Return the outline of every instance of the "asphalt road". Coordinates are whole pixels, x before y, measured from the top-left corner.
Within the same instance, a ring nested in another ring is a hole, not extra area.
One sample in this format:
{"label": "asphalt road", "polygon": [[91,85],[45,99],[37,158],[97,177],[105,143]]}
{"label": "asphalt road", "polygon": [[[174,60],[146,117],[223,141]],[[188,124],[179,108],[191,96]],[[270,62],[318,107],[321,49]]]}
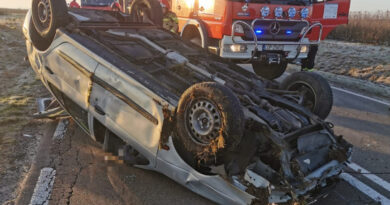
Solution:
{"label": "asphalt road", "polygon": [[[387,181],[390,181],[390,115],[389,106],[342,91],[338,89],[333,89],[334,99],[334,105],[331,113],[327,120],[334,124],[336,133],[344,136],[348,141],[354,145],[354,152],[352,157],[352,161],[369,171],[370,175],[374,174]],[[319,204],[375,204],[375,201],[370,198],[345,182],[341,182],[331,193],[328,197]],[[383,195],[388,198],[390,197],[390,190],[386,190],[376,185],[369,180],[362,174],[357,174],[352,170],[346,168],[346,172],[350,172],[352,176],[357,178]]]}
{"label": "asphalt road", "polygon": [[[29,204],[41,169],[45,167],[50,167],[57,171],[50,199],[49,204],[129,204],[135,205],[140,204],[212,204],[211,202],[193,193],[164,176],[154,172],[138,169],[121,164],[117,161],[104,161],[105,155],[100,146],[94,142],[72,122],[68,126],[65,134],[62,139],[52,139],[56,124],[49,124],[45,135],[42,139],[41,146],[37,158],[25,183],[21,196],[17,199],[17,204]],[[334,95],[334,107],[327,121],[334,122],[336,134],[344,135],[346,139],[354,145],[353,161],[373,174],[385,180],[390,182],[390,115],[389,106],[366,98],[337,89],[333,89]],[[369,195],[360,191],[346,182],[341,181],[330,193],[327,197],[319,200],[316,204],[352,205],[369,204],[378,204]],[[374,183],[361,174],[356,174],[353,170],[346,168],[347,172],[385,197],[390,198],[390,191]]]}

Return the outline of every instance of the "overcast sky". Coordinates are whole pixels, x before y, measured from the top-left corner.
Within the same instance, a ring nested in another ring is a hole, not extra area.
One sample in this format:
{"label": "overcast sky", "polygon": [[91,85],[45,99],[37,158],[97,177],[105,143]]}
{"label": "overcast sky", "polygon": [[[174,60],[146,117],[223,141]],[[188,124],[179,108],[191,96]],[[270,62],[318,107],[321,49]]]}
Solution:
{"label": "overcast sky", "polygon": [[[367,11],[386,10],[390,10],[390,0],[352,0],[351,10],[354,11]],[[28,8],[30,4],[30,0],[0,0],[0,8],[4,7],[7,8]]]}

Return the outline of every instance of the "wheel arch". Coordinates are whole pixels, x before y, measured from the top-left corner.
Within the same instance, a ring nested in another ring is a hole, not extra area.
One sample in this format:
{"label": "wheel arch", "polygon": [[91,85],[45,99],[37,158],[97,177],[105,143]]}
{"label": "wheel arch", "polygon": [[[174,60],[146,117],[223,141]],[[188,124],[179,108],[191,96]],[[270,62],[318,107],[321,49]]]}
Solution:
{"label": "wheel arch", "polygon": [[180,34],[182,38],[183,38],[186,33],[186,31],[196,30],[199,34],[201,38],[201,44],[202,48],[207,48],[208,44],[208,32],[206,27],[204,23],[201,21],[197,19],[189,19],[185,24],[182,29]]}

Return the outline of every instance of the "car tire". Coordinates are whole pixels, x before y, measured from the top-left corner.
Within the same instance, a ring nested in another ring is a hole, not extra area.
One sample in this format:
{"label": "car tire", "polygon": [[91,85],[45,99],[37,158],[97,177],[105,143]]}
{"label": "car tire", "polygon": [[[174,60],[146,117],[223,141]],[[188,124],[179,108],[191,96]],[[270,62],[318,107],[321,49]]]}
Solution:
{"label": "car tire", "polygon": [[32,0],[32,19],[36,30],[41,37],[49,40],[54,37],[55,33],[56,33],[56,29],[67,24],[69,20],[68,13],[67,5],[65,0]]}
{"label": "car tire", "polygon": [[45,38],[42,37],[35,28],[33,23],[32,19],[30,20],[29,33],[30,39],[35,48],[36,48],[41,51],[43,51],[47,49],[50,46],[51,42],[52,41],[49,41]]}
{"label": "car tire", "polygon": [[268,64],[265,62],[259,61],[255,61],[257,62],[252,62],[253,69],[254,71],[257,75],[269,80],[271,80],[275,79],[279,77],[286,71],[288,63],[287,61],[283,61],[279,64]]}
{"label": "car tire", "polygon": [[309,72],[296,72],[287,77],[281,84],[281,89],[291,91],[299,91],[303,97],[297,102],[305,107],[318,116],[325,120],[331,111],[333,104],[333,94],[330,86],[327,80],[321,76],[315,73]]}
{"label": "car tire", "polygon": [[180,155],[186,162],[192,166],[217,165],[222,163],[218,161],[218,156],[225,150],[229,150],[233,149],[240,143],[244,130],[244,114],[241,108],[240,102],[230,89],[214,82],[206,82],[193,85],[185,91],[180,99],[176,115],[176,127],[175,144]]}
{"label": "car tire", "polygon": [[[208,36],[207,31],[205,24],[201,21],[198,21],[199,24],[197,25],[190,25],[186,26],[182,32],[181,36],[183,40],[186,40],[205,49],[207,51],[208,51],[209,39],[206,37]],[[204,37],[202,40],[202,36]]]}
{"label": "car tire", "polygon": [[194,44],[195,44],[200,47],[202,47],[202,41],[200,36],[196,36],[196,37],[191,38],[189,41]]}
{"label": "car tire", "polygon": [[[41,51],[45,50],[49,47],[53,40],[56,33],[56,29],[60,27],[65,26],[69,21],[67,6],[65,0],[32,0],[32,6],[31,10],[32,14],[29,28],[29,32],[31,41],[36,48]],[[42,5],[45,4],[45,8],[47,13],[46,19],[43,19],[42,15]]]}
{"label": "car tire", "polygon": [[162,26],[163,24],[163,13],[162,8],[158,0],[133,0],[130,5],[129,7],[130,7],[129,11],[133,21],[138,22],[143,22],[141,13],[138,12],[142,11],[147,12],[148,17],[150,21],[154,24],[158,26]]}

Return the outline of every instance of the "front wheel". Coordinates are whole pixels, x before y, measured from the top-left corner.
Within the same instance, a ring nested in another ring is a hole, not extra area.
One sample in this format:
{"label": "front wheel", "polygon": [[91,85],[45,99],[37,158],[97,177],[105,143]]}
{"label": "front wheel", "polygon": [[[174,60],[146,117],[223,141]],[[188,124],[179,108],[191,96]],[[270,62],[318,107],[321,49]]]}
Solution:
{"label": "front wheel", "polygon": [[64,26],[68,23],[69,18],[68,13],[66,2],[65,0],[32,0],[32,5],[31,9],[32,15],[32,28],[30,25],[30,33],[32,42],[34,46],[41,50],[47,49],[51,43],[55,35],[57,28]]}
{"label": "front wheel", "polygon": [[314,68],[315,64],[315,58],[318,50],[318,46],[316,45],[312,45],[314,46],[310,46],[310,51],[309,49],[308,57],[306,59],[302,59],[301,64],[301,69],[303,70],[307,69],[309,70]]}
{"label": "front wheel", "polygon": [[271,80],[275,79],[281,76],[286,70],[288,64],[287,61],[283,61],[279,64],[268,64],[265,62],[260,61],[256,62],[253,62],[252,64],[254,72],[258,75],[264,78]]}
{"label": "front wheel", "polygon": [[53,37],[55,33],[57,28],[66,25],[68,19],[67,6],[65,0],[32,0],[32,18],[35,28],[42,38],[48,38]]}
{"label": "front wheel", "polygon": [[176,115],[176,128],[177,130],[175,140],[177,145],[177,149],[181,157],[189,164],[193,166],[219,164],[218,155],[224,150],[229,149],[233,149],[240,143],[244,130],[244,116],[239,99],[234,95],[230,89],[214,82],[206,82],[193,85],[185,91],[180,100]]}
{"label": "front wheel", "polygon": [[333,94],[330,86],[326,79],[319,75],[311,72],[296,72],[287,77],[281,84],[281,89],[291,91],[297,91],[299,95],[297,99],[297,103],[303,106],[318,116],[323,119],[327,118],[327,117],[331,111],[333,104]]}

